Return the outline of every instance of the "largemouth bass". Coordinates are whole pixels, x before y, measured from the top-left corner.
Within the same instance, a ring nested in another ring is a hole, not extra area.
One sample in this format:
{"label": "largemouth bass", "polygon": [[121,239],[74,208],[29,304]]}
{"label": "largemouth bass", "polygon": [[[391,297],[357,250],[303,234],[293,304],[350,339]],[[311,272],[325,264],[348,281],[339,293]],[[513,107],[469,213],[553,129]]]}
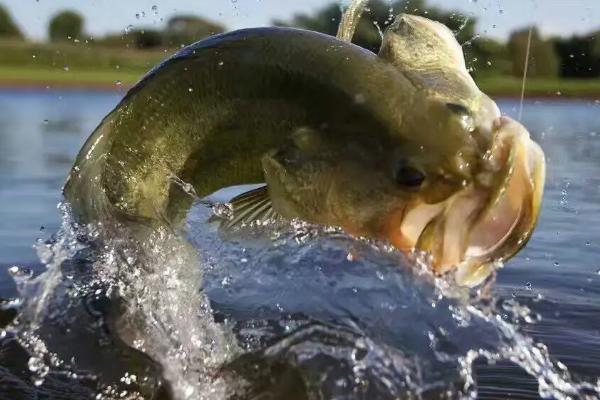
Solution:
{"label": "largemouth bass", "polygon": [[521,124],[501,116],[494,102],[479,91],[467,72],[460,47],[447,27],[424,18],[402,15],[387,29],[379,56],[345,41],[310,31],[282,28],[247,29],[216,36],[189,46],[148,73],[107,116],[83,146],[63,192],[81,222],[132,219],[151,225],[179,225],[193,201],[181,183],[186,181],[200,198],[226,186],[266,182],[265,186],[232,200],[234,223],[246,223],[275,215],[321,224],[339,226],[351,234],[386,240],[405,252],[417,249],[430,252],[436,272],[443,273],[456,267],[458,282],[473,286],[489,274],[491,262],[510,257],[528,240],[538,215],[544,179],[544,155]]}

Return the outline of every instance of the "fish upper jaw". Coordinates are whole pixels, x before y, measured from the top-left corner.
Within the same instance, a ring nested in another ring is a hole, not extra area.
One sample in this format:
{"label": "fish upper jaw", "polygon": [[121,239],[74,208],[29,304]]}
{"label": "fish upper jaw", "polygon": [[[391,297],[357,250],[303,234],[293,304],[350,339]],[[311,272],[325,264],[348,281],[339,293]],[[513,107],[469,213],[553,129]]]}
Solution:
{"label": "fish upper jaw", "polygon": [[484,169],[473,182],[446,200],[435,204],[411,204],[401,211],[394,214],[388,219],[387,239],[403,252],[416,249],[428,252],[432,255],[435,273],[444,273],[455,269],[455,279],[460,285],[474,286],[482,282],[493,270],[494,263],[508,259],[522,248],[531,235],[540,210],[545,176],[545,160],[541,148],[531,140],[526,129],[516,121],[506,117],[502,117],[494,121],[493,143],[483,160]]}

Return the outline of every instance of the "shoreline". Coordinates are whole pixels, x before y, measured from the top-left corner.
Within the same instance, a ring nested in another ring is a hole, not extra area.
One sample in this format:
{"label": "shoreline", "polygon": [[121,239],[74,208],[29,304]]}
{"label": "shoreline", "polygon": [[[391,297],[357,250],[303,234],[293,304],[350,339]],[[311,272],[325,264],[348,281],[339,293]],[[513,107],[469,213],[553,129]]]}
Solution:
{"label": "shoreline", "polygon": [[[77,81],[48,81],[48,82],[5,79],[0,78],[0,91],[13,91],[17,92],[22,91],[84,91],[120,93],[124,94],[136,84],[132,83],[125,83],[118,85],[112,82],[98,81],[91,81],[87,82]],[[595,100],[600,102],[600,92],[596,93],[572,94],[568,93],[554,94],[535,93],[525,94],[525,100],[542,101],[583,100]],[[520,100],[520,93],[508,93],[502,90],[497,91],[491,90],[486,91],[484,86],[482,91],[491,97],[496,99],[509,100]]]}

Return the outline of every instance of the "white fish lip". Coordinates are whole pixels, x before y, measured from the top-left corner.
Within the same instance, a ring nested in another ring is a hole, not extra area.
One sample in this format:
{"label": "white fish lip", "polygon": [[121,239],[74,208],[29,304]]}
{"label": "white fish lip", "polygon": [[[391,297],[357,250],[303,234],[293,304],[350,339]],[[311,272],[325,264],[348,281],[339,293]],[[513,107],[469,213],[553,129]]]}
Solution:
{"label": "white fish lip", "polygon": [[[517,122],[509,118],[503,117],[497,123],[496,139],[510,142],[510,153],[507,162],[509,169],[501,190],[490,201],[481,216],[472,227],[467,241],[468,245],[464,255],[464,261],[458,265],[456,276],[458,283],[469,286],[478,285],[491,271],[490,264],[499,261],[503,261],[513,256],[523,247],[530,237],[536,224],[542,199],[545,179],[545,156],[538,144],[531,140],[525,128]],[[482,273],[482,269],[486,269],[488,273]]]}
{"label": "white fish lip", "polygon": [[465,253],[467,257],[480,257],[492,253],[502,245],[517,226],[526,222],[530,229],[525,233],[529,234],[533,228],[541,200],[545,175],[545,164],[543,152],[537,144],[530,139],[526,130],[515,121],[502,117],[498,140],[510,141],[510,152],[507,162],[508,169],[501,190],[491,198],[483,214],[473,226],[469,236],[469,245]]}
{"label": "white fish lip", "polygon": [[[400,229],[405,244],[417,248],[420,239],[428,224],[438,224],[436,241],[442,245],[434,249],[420,249],[432,251],[434,258],[436,272],[443,273],[456,267],[456,280],[460,285],[474,286],[482,282],[493,270],[491,264],[511,257],[527,242],[534,228],[541,202],[545,177],[545,167],[544,154],[538,145],[531,140],[525,128],[517,122],[509,118],[503,117],[495,121],[494,145],[489,155],[489,169],[494,175],[494,182],[491,186],[475,184],[471,185],[444,202],[435,204],[422,204],[414,207],[405,214]],[[495,188],[500,188],[496,193],[489,193]]]}

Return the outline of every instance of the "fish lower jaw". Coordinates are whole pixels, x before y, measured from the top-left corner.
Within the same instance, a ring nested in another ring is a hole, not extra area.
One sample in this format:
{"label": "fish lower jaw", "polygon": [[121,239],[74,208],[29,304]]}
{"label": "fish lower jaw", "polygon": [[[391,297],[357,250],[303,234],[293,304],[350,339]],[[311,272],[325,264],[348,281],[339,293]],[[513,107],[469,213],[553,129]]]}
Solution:
{"label": "fish lower jaw", "polygon": [[457,267],[454,275],[456,283],[461,286],[472,287],[477,286],[483,282],[499,267],[500,263],[499,261],[482,263],[478,261],[474,261],[466,260],[459,264]]}

